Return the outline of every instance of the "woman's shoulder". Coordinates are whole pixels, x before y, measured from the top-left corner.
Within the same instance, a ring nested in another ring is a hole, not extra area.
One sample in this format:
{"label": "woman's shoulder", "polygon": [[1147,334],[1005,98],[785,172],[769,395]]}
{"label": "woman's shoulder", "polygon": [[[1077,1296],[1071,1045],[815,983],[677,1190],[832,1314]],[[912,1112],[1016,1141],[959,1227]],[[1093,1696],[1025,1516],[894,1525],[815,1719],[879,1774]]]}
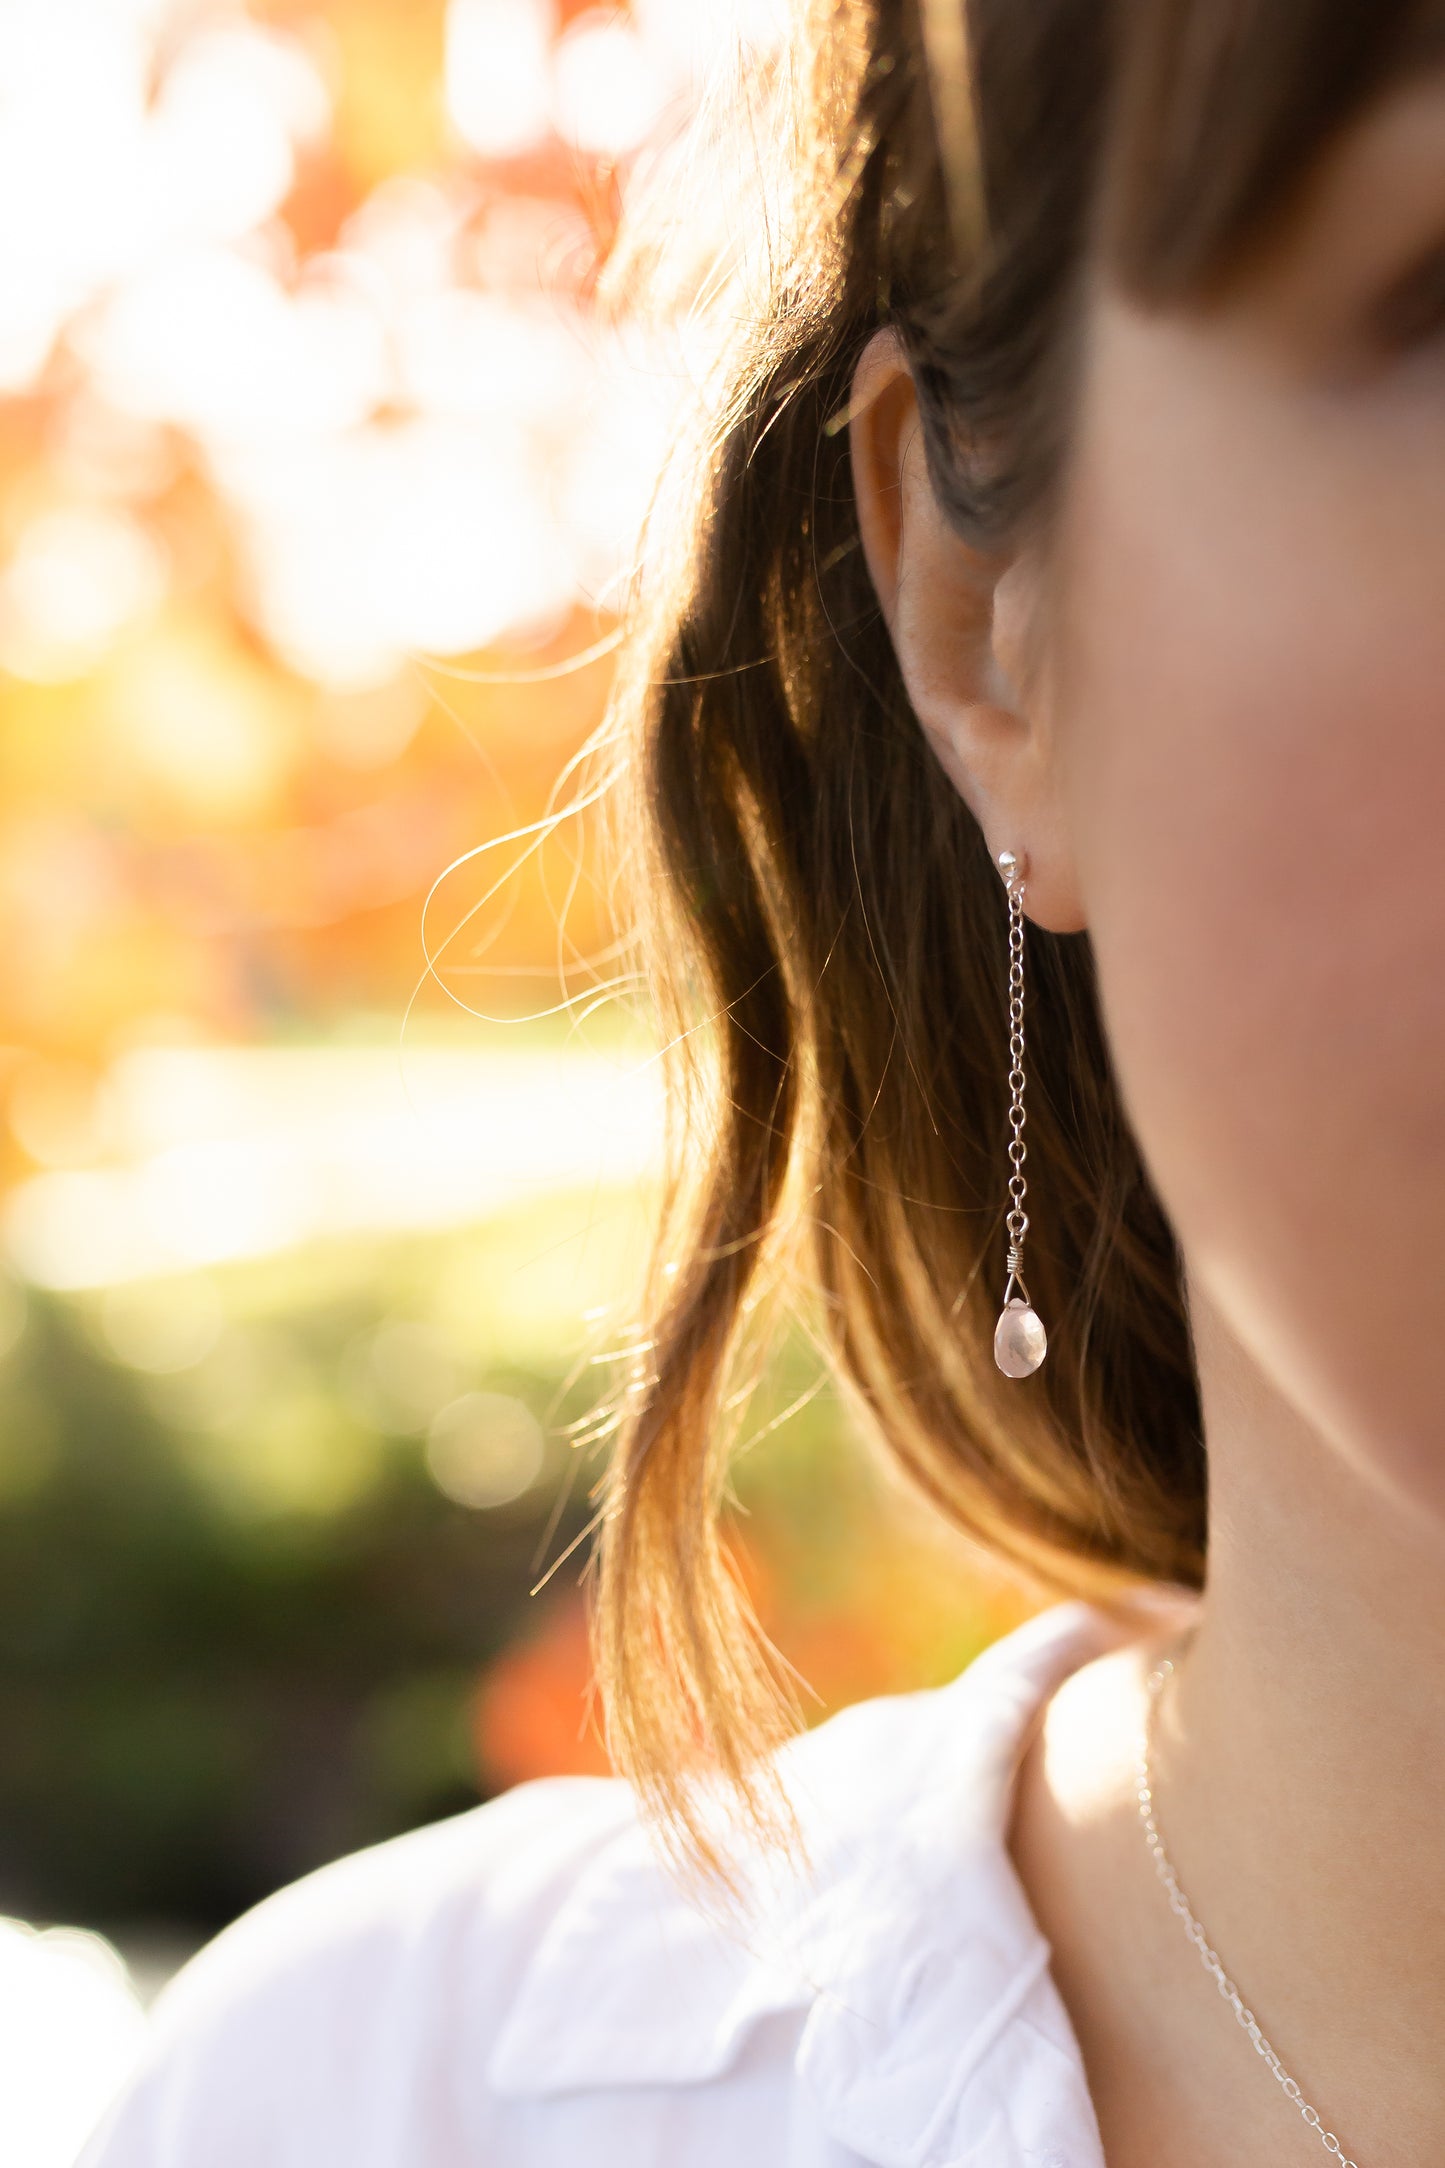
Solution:
{"label": "woman's shoulder", "polygon": [[[770,2085],[781,2117],[797,2066],[823,2087],[858,2077],[856,2050],[820,2019],[800,2055],[804,2026],[825,1980],[853,2007],[880,1991],[876,1974],[908,1949],[910,1917],[930,1936],[968,1931],[938,1900],[935,1878],[958,1907],[958,1845],[976,1825],[974,1901],[994,1888],[1001,1786],[1010,1740],[1049,1680],[1091,1651],[1099,1627],[1073,1606],[1022,1628],[941,1689],[874,1698],[841,1711],[782,1748],[779,1763],[805,1839],[805,1865],[758,1859],[750,1900],[732,1911],[705,1900],[673,1873],[622,1778],[557,1777],[534,1780],[450,1820],[391,1840],[321,1869],[258,1905],[195,1957],[158,2000],[146,2063],[82,2160],[82,2168],[340,2168],[451,2168],[485,2158],[557,2163],[585,2139],[599,2164],[634,2158],[639,2122],[664,2087],[675,2115],[679,2085],[712,2087],[705,2118],[714,2137],[687,2142],[699,2164],[757,2138],[733,2113],[756,2114]],[[855,1928],[872,1916],[892,1923],[878,1959]],[[741,2064],[747,2049],[748,2088],[713,2086]],[[580,2096],[588,2103],[584,2130],[569,2123]],[[852,1975],[836,1979],[841,1950]]]}

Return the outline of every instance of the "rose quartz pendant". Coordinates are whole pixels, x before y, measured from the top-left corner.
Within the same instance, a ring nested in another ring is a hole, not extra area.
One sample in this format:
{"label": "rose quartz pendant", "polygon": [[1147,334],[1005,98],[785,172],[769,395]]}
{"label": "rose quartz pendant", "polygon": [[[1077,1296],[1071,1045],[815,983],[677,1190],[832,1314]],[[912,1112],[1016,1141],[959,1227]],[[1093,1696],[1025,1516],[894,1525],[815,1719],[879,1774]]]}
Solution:
{"label": "rose quartz pendant", "polygon": [[995,1359],[1000,1370],[1009,1378],[1023,1378],[1035,1372],[1043,1362],[1047,1349],[1047,1334],[1043,1323],[1030,1304],[1021,1297],[1016,1296],[1007,1303],[998,1320],[994,1338]]}

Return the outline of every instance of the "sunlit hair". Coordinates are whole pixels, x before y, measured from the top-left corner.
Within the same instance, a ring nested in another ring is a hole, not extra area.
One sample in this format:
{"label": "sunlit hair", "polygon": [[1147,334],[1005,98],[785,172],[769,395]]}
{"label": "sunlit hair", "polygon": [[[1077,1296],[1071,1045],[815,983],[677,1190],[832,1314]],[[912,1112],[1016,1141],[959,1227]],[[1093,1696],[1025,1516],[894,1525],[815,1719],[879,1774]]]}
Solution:
{"label": "sunlit hair", "polygon": [[803,17],[781,100],[788,161],[762,305],[748,301],[702,444],[683,445],[651,525],[617,699],[633,745],[630,778],[649,969],[673,1044],[673,1175],[655,1262],[643,1354],[628,1390],[599,1532],[595,1643],[610,1748],[682,1855],[726,1880],[705,1777],[764,1835],[788,1831],[765,1750],[800,1724],[793,1682],[753,1616],[722,1533],[737,1361],[780,1285],[806,1275],[836,1369],[885,1450],[939,1513],[1051,1589],[1106,1597],[1139,1582],[1200,1583],[1205,1560],[1205,1467],[1177,1246],[1144,1169],[1110,1068],[1088,936],[1029,931],[1029,1284],[1051,1336],[1048,1362],[1027,1384],[1000,1379],[990,1347],[1005,1272],[1006,902],[979,830],[932,757],[909,705],[859,546],[845,427],[853,364],[876,327],[896,325],[913,366],[933,486],[962,536],[987,552],[1042,534],[1066,463],[1084,272],[1101,263],[1147,304],[1192,297],[1285,202],[1328,134],[1402,63],[1421,12],[1386,0],[974,0],[963,36],[943,0],[816,0]]}

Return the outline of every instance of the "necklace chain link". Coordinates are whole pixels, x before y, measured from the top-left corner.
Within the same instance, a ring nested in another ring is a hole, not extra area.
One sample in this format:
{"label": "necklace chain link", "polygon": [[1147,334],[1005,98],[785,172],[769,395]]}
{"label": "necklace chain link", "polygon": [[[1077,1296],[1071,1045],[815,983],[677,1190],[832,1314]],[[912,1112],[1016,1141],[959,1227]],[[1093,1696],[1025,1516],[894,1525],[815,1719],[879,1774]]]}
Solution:
{"label": "necklace chain link", "polygon": [[1176,1668],[1172,1658],[1165,1658],[1152,1670],[1146,1683],[1147,1697],[1145,1725],[1136,1766],[1136,1797],[1144,1836],[1160,1882],[1202,1964],[1243,2031],[1307,2126],[1315,2132],[1325,2150],[1344,2168],[1359,2168],[1347,2154],[1335,2133],[1326,2129],[1317,2110],[1306,2100],[1296,2079],[1287,2071],[1210,1942],[1181,1885],[1161,1834],[1155,1810],[1152,1768],[1152,1737],[1155,1713],[1163,1687]]}

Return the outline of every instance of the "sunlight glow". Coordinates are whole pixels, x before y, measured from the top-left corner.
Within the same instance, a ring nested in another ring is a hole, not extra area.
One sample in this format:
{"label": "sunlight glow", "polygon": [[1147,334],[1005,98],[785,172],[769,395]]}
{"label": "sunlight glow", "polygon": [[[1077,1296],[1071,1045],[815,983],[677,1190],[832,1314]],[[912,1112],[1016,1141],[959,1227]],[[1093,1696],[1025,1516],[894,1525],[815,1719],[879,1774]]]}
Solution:
{"label": "sunlight glow", "polygon": [[149,122],[153,190],[184,231],[219,239],[244,236],[281,205],[294,179],[296,145],[318,142],[329,128],[330,102],[324,85],[307,57],[293,44],[240,22],[205,31],[186,44],[165,76]]}
{"label": "sunlight glow", "polygon": [[158,606],[165,592],[168,570],[158,543],[136,520],[116,510],[76,508],[44,512],[23,529],[9,562],[0,573],[0,668],[31,682],[54,683],[81,678],[101,660],[125,628]]}
{"label": "sunlight glow", "polygon": [[78,340],[104,395],[126,413],[183,426],[220,453],[231,443],[313,436],[354,426],[388,390],[383,327],[361,298],[335,281],[316,282],[290,295],[265,264],[221,247],[200,244],[173,252],[125,288]]}
{"label": "sunlight glow", "polygon": [[573,558],[536,488],[516,426],[417,416],[268,459],[252,459],[236,478],[258,611],[280,653],[322,684],[359,686],[385,682],[415,650],[451,654],[482,645],[511,627],[550,618],[564,610],[573,595]]}
{"label": "sunlight glow", "polygon": [[556,48],[553,98],[557,129],[562,138],[580,149],[622,153],[640,143],[658,123],[670,85],[654,49],[626,22],[602,10],[592,10],[572,22]]}
{"label": "sunlight glow", "polygon": [[330,100],[312,62],[297,43],[245,22],[201,29],[181,45],[152,100],[151,75],[157,59],[158,10],[88,4],[88,0],[12,0],[0,13],[0,386],[16,390],[34,380],[71,315],[103,291],[155,267],[181,238],[232,239],[248,233],[277,208],[292,184],[295,145],[316,140],[327,127]]}
{"label": "sunlight glow", "polygon": [[106,1086],[116,1153],[110,1165],[39,1173],[12,1193],[4,1219],[4,1246],[21,1276],[55,1289],[100,1288],[231,1260],[279,1253],[304,1242],[347,1234],[462,1227],[519,1200],[593,1183],[622,1186],[650,1170],[661,1131],[657,1073],[590,1054],[530,1049],[481,1055],[397,1051],[148,1049],[122,1057]]}
{"label": "sunlight glow", "polygon": [[550,69],[551,9],[540,0],[450,0],[447,13],[445,77],[448,113],[464,141],[484,156],[501,158],[527,150],[544,137],[550,123]]}
{"label": "sunlight glow", "polygon": [[[301,40],[230,13],[84,0],[17,0],[0,11],[0,393],[33,385],[57,354],[80,364],[92,411],[190,440],[236,526],[254,624],[285,666],[326,686],[379,685],[413,652],[462,653],[510,633],[529,637],[581,597],[595,602],[626,570],[683,380],[676,372],[617,368],[623,352],[577,305],[556,267],[589,247],[586,231],[540,200],[515,228],[536,259],[490,290],[476,283],[477,196],[464,175],[390,174],[342,220],[329,248],[299,251],[281,219],[305,154],[329,152],[336,114],[322,67]],[[597,7],[560,26],[549,0],[450,0],[444,88],[451,121],[469,151],[496,160],[560,141],[572,156],[624,156],[646,141],[693,70],[736,48],[765,0],[733,0],[690,28],[679,0],[652,0],[634,23]],[[81,675],[156,589],[155,549],[138,526],[98,510],[110,526],[65,531],[65,548],[17,566],[0,609],[0,664],[38,681]]]}
{"label": "sunlight glow", "polygon": [[143,646],[118,666],[103,706],[106,731],[127,763],[175,804],[194,815],[235,816],[264,808],[296,750],[265,684],[226,664],[225,649],[198,634],[177,634],[165,642]]}

